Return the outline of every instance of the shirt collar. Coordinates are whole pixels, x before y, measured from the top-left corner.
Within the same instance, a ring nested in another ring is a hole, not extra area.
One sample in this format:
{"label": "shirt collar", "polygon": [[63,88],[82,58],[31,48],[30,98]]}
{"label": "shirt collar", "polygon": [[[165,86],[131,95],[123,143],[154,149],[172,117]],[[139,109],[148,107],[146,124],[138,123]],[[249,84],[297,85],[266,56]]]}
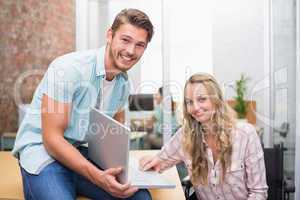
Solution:
{"label": "shirt collar", "polygon": [[[102,47],[97,50],[96,67],[96,76],[102,76],[104,79],[106,74],[105,69],[105,64],[104,59],[106,46],[104,46]],[[117,79],[121,77],[125,79],[126,81],[128,80],[128,76],[126,72],[123,72],[119,74],[116,77]]]}

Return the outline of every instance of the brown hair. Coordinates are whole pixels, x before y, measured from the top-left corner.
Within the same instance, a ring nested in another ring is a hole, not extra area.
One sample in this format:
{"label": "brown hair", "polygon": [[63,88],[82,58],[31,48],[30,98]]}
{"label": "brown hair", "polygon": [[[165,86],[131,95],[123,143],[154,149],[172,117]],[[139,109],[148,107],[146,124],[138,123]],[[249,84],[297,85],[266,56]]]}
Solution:
{"label": "brown hair", "polygon": [[148,34],[147,38],[148,42],[150,42],[154,33],[153,26],[148,16],[143,12],[137,9],[133,9],[131,8],[129,9],[124,9],[120,12],[119,12],[115,18],[113,23],[111,27],[113,34],[114,36],[114,34],[122,24],[128,24],[128,23],[139,28],[145,29]]}
{"label": "brown hair", "polygon": [[[220,153],[220,159],[222,167],[223,177],[225,176],[226,170],[231,164],[232,144],[231,137],[231,133],[233,129],[235,120],[233,116],[232,111],[224,100],[222,92],[217,82],[214,77],[208,74],[202,73],[192,75],[186,83],[184,90],[184,95],[186,92],[186,88],[188,84],[202,84],[206,89],[208,93],[210,100],[214,106],[215,110],[215,114],[211,118],[215,125],[214,130],[217,137],[218,149]],[[185,101],[184,100],[183,111],[184,118],[183,129],[183,136],[182,140],[183,148],[188,155],[189,155],[192,162],[192,170],[191,180],[195,185],[199,184],[203,185],[207,185],[208,181],[207,179],[208,175],[208,166],[206,152],[206,146],[204,142],[205,127],[201,123],[196,120],[188,113],[187,108]]]}

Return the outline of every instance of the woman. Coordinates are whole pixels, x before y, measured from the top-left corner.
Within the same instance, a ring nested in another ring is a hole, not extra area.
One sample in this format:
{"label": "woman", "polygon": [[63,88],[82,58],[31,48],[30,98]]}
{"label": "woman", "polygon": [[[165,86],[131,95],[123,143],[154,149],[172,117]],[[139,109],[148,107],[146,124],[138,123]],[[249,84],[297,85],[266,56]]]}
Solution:
{"label": "woman", "polygon": [[160,172],[182,161],[186,164],[198,199],[212,200],[219,199],[236,200],[267,199],[267,189],[264,160],[263,152],[259,138],[253,126],[247,123],[236,122],[232,111],[224,100],[220,87],[214,78],[208,74],[194,74],[187,82],[184,89],[184,103],[183,107],[184,121],[183,126],[163,148],[155,157],[145,157],[140,160],[140,165],[143,170],[153,169]]}

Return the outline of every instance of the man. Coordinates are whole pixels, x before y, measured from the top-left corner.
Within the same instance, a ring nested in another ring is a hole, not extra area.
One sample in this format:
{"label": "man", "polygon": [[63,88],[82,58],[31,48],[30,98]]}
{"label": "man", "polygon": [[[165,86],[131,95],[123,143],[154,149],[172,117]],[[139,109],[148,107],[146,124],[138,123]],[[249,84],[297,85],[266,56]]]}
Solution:
{"label": "man", "polygon": [[25,199],[61,199],[65,200],[75,199],[78,194],[94,199],[113,199],[117,198],[140,199],[151,199],[148,190],[138,190],[129,184],[120,184],[116,179],[116,175],[121,173],[122,168],[112,168],[105,170],[100,170],[87,159],[87,148],[79,145],[86,142],[86,133],[89,121],[89,108],[95,106],[117,120],[122,122],[124,118],[124,104],[128,97],[129,87],[126,71],[139,61],[152,37],[153,33],[153,25],[146,14],[136,9],[124,9],[117,15],[111,27],[107,32],[107,46],[97,50],[91,50],[71,53],[55,59],[50,65],[35,93],[32,102],[18,131],[13,153],[19,160],[23,181]]}

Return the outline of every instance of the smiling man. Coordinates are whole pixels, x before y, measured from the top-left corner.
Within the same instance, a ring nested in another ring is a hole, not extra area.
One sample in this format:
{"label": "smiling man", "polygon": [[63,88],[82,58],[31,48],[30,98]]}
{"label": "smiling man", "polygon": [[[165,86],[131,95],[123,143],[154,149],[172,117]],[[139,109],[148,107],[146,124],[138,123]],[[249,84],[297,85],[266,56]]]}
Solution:
{"label": "smiling man", "polygon": [[57,58],[50,65],[35,93],[32,102],[18,131],[13,153],[19,160],[23,181],[25,199],[61,199],[66,200],[75,199],[78,194],[94,199],[109,199],[125,198],[134,200],[139,199],[152,199],[147,190],[139,190],[129,184],[120,184],[115,178],[121,172],[122,168],[113,168],[102,170],[98,168],[89,161],[87,154],[87,148],[80,145],[86,142],[86,135],[89,122],[89,109],[94,106],[122,123],[124,119],[124,106],[129,96],[129,82],[126,72],[134,66],[142,56],[153,35],[153,25],[146,14],[136,9],[124,9],[117,15],[111,27],[107,32],[107,45],[97,50],[92,50],[70,53]]}

